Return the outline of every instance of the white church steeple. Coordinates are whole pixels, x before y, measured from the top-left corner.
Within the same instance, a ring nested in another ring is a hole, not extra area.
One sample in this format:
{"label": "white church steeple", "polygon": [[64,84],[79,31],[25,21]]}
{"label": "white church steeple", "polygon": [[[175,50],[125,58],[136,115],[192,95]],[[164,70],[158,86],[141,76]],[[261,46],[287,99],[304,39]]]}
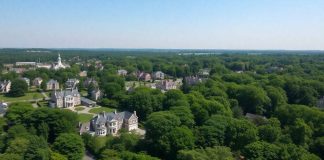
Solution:
{"label": "white church steeple", "polygon": [[61,69],[59,68],[63,68],[63,69],[67,67],[63,65],[61,60],[60,53],[58,55],[57,64],[55,64],[53,68],[56,70]]}

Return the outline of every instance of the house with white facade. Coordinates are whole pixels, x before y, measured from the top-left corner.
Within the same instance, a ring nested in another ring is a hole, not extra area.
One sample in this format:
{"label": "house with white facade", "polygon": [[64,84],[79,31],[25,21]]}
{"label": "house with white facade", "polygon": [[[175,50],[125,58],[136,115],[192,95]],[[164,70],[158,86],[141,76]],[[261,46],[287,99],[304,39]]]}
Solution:
{"label": "house with white facade", "polygon": [[11,85],[11,81],[9,80],[3,80],[5,81],[0,81],[0,93],[8,93],[10,91]]}
{"label": "house with white facade", "polygon": [[126,71],[128,70],[120,69],[118,71],[117,69],[117,74],[121,76],[126,76],[128,72]]}
{"label": "house with white facade", "polygon": [[56,91],[56,90],[51,93],[51,101],[50,103],[51,107],[63,108],[67,108],[74,107],[81,104],[81,96],[77,89],[65,89],[67,90]]}
{"label": "house with white facade", "polygon": [[49,80],[46,84],[46,90],[56,90],[60,89],[59,84],[60,83],[56,80],[53,79]]}
{"label": "house with white facade", "polygon": [[33,85],[37,87],[40,87],[42,82],[43,82],[43,79],[39,77],[35,78],[33,81]]}
{"label": "house with white facade", "polygon": [[165,78],[165,74],[161,71],[157,71],[153,73],[153,79],[156,80],[163,80]]}
{"label": "house with white facade", "polygon": [[93,135],[100,136],[112,135],[115,136],[117,135],[119,130],[123,128],[124,129],[128,131],[137,130],[138,128],[138,118],[135,111],[132,113],[127,111],[121,112],[115,112],[117,111],[109,113],[104,112],[100,113],[93,118],[91,119],[90,123],[86,123],[82,125],[81,126],[80,130],[80,134],[85,133],[89,133]]}

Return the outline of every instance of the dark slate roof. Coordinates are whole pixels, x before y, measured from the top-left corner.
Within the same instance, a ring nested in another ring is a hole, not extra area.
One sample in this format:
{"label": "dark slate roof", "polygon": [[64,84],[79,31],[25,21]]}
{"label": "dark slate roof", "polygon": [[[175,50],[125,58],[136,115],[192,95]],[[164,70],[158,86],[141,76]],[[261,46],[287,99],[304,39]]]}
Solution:
{"label": "dark slate roof", "polygon": [[115,120],[118,121],[127,120],[134,114],[127,111],[125,111],[123,112],[116,113],[114,112],[107,113],[105,112],[99,113],[99,114],[91,120],[94,122],[96,123],[94,124],[100,124]]}
{"label": "dark slate roof", "polygon": [[96,102],[91,100],[87,98],[82,97],[80,98],[81,102],[83,102],[89,104],[96,104]]}
{"label": "dark slate roof", "polygon": [[79,95],[79,93],[77,89],[68,89],[66,90],[56,91],[56,97],[63,97],[71,95],[69,96],[75,96]]}

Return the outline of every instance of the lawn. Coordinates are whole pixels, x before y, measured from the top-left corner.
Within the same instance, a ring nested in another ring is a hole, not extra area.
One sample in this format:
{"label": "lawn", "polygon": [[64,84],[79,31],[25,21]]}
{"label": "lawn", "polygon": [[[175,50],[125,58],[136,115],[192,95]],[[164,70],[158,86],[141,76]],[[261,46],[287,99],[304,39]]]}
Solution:
{"label": "lawn", "polygon": [[92,114],[88,114],[83,113],[79,114],[78,115],[78,120],[83,123],[84,122],[88,122],[92,119],[93,115]]}
{"label": "lawn", "polygon": [[78,106],[79,107],[75,107],[76,112],[77,111],[81,111],[85,109],[84,107]]}
{"label": "lawn", "polygon": [[113,112],[115,109],[110,108],[106,107],[101,107],[99,108],[93,108],[89,110],[90,113],[94,113],[97,114],[101,112]]}
{"label": "lawn", "polygon": [[[24,95],[26,96],[18,97],[7,97],[2,94],[0,94],[0,101],[11,102],[23,101],[32,100],[35,98],[39,99],[39,98],[43,98],[43,96],[38,92],[29,92]],[[35,94],[35,97],[34,96]]]}
{"label": "lawn", "polygon": [[49,107],[49,105],[48,101],[39,101],[38,103],[39,107]]}

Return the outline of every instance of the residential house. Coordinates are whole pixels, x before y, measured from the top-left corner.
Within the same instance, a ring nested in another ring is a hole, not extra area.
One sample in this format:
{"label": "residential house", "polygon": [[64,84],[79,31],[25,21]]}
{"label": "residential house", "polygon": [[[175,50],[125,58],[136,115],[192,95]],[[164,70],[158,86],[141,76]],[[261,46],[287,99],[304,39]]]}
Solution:
{"label": "residential house", "polygon": [[194,85],[202,82],[203,80],[203,79],[196,76],[188,76],[190,77],[185,77],[185,82],[189,85]]}
{"label": "residential house", "polygon": [[74,78],[72,79],[68,79],[65,84],[66,88],[76,88],[79,83],[79,80]]}
{"label": "residential house", "polygon": [[122,112],[118,112],[114,111],[116,112],[106,113],[104,112],[100,113],[92,119],[91,119],[90,123],[87,123],[87,125],[82,125],[80,131],[92,134],[92,135],[101,136],[111,135],[115,136],[117,135],[119,130],[123,128],[128,131],[137,130],[138,128],[138,118],[135,110],[133,113],[126,111]]}
{"label": "residential house", "polygon": [[87,77],[87,71],[81,71],[79,74],[80,77]]}
{"label": "residential house", "polygon": [[85,88],[89,87],[91,84],[95,86],[95,87],[98,86],[98,82],[93,78],[88,78],[84,81],[83,85]]}
{"label": "residential house", "polygon": [[91,91],[91,95],[90,95],[92,100],[97,101],[102,98],[103,95],[101,91],[97,88]]}
{"label": "residential house", "polygon": [[9,80],[3,80],[5,81],[0,81],[0,93],[8,93],[10,91],[11,85],[11,81]]}
{"label": "residential house", "polygon": [[156,80],[163,80],[165,78],[165,74],[161,71],[156,71],[158,72],[154,72],[153,75],[153,79]]}
{"label": "residential house", "polygon": [[50,103],[52,107],[63,108],[75,107],[76,105],[80,105],[81,103],[81,99],[80,92],[79,94],[77,87],[76,89],[72,88],[73,89],[69,89],[58,91],[53,91],[51,95],[51,101]]}
{"label": "residential house", "polygon": [[40,87],[42,82],[43,82],[43,79],[39,77],[35,78],[33,81],[33,85],[37,87]]}
{"label": "residential house", "polygon": [[139,80],[146,81],[151,81],[152,77],[151,79],[151,74],[143,72],[139,72],[137,76]]}
{"label": "residential house", "polygon": [[46,90],[56,90],[60,89],[59,84],[60,83],[56,80],[50,79],[52,80],[49,80],[46,84]]}
{"label": "residential house", "polygon": [[210,69],[206,68],[202,69],[200,69],[198,73],[199,76],[204,77],[208,77],[210,74]]}
{"label": "residential house", "polygon": [[160,89],[161,90],[166,91],[174,89],[177,89],[177,83],[175,81],[171,80],[162,80],[156,84],[156,88]]}
{"label": "residential house", "polygon": [[128,72],[126,71],[128,70],[120,69],[118,71],[117,69],[117,74],[121,76],[126,76]]}

